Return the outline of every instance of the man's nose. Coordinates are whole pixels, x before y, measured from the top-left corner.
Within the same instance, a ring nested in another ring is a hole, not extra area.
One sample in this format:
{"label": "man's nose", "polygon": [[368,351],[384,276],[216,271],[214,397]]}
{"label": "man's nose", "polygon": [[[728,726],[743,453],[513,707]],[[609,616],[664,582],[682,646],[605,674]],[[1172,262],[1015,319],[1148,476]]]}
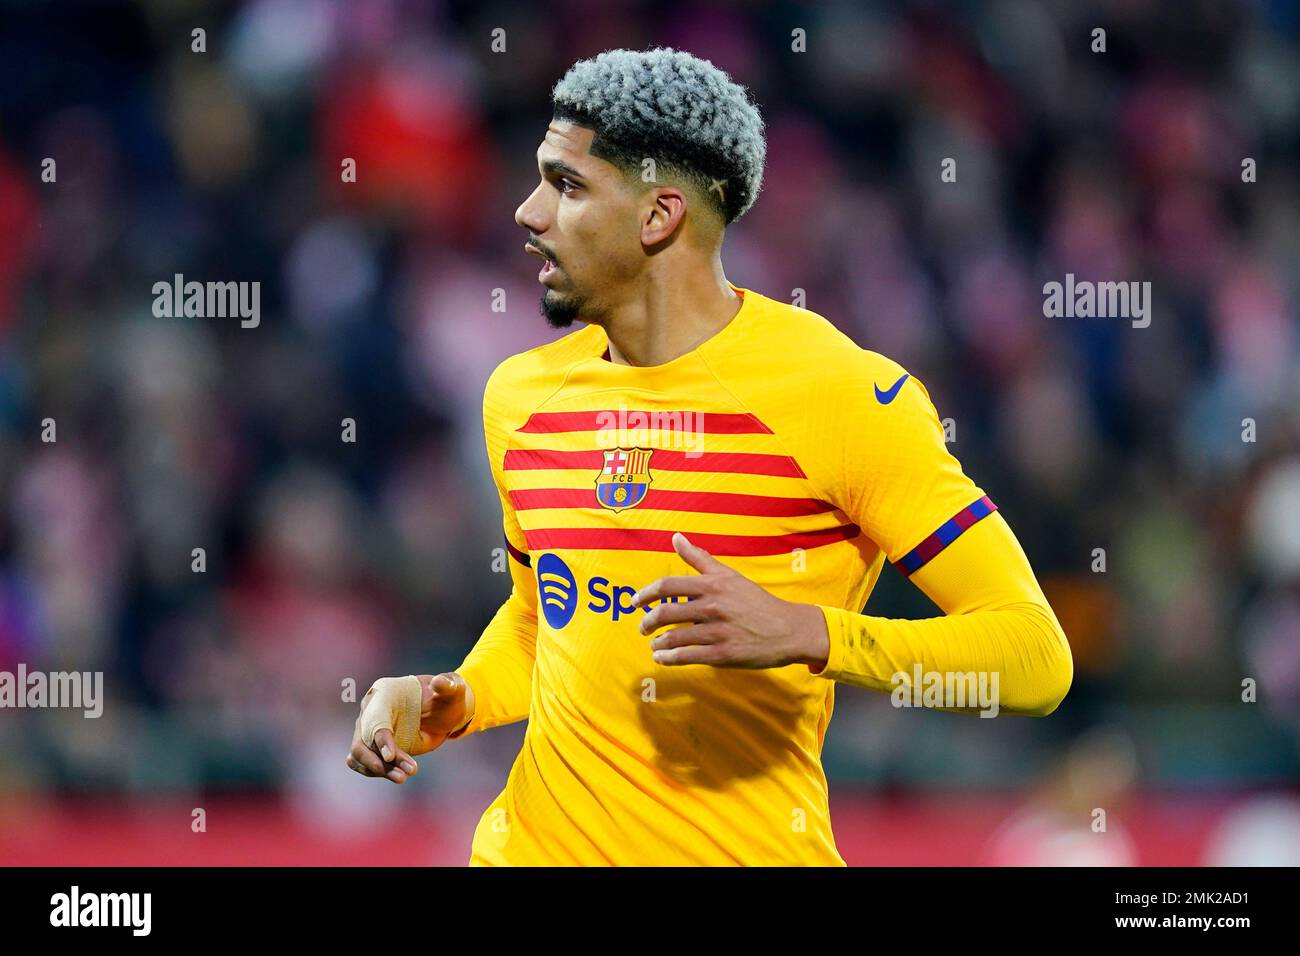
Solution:
{"label": "man's nose", "polygon": [[515,220],[518,225],[534,233],[541,233],[545,231],[547,224],[542,206],[538,199],[539,186],[518,207],[515,214]]}

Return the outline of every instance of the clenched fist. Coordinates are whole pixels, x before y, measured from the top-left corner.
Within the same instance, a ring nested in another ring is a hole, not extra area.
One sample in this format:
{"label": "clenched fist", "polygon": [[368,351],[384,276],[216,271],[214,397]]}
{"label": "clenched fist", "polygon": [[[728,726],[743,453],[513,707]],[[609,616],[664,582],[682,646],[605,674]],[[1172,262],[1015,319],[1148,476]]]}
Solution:
{"label": "clenched fist", "polygon": [[419,742],[407,751],[398,746],[391,729],[382,727],[374,733],[372,746],[364,740],[363,717],[375,694],[374,685],[362,699],[351,748],[346,760],[347,767],[364,776],[384,777],[399,785],[418,772],[418,765],[411,755],[426,753],[439,747],[449,735],[465,726],[473,716],[474,708],[473,692],[463,678],[454,671],[437,675],[418,675],[421,692]]}

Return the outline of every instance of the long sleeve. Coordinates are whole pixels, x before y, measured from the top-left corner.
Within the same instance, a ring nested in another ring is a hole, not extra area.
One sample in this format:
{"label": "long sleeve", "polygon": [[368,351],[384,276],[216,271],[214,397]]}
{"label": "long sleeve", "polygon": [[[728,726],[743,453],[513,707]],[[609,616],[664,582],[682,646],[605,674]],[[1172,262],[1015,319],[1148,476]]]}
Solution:
{"label": "long sleeve", "polygon": [[502,468],[505,446],[503,421],[506,415],[508,389],[499,386],[500,376],[494,373],[485,390],[483,415],[487,452],[502,508],[507,563],[512,581],[512,590],[457,671],[473,691],[475,702],[473,717],[467,725],[449,737],[455,739],[475,732],[525,719],[529,715],[538,623],[536,581],[520,527],[503,480]]}
{"label": "long sleeve", "polygon": [[[942,424],[924,386],[895,363],[874,353],[860,352],[837,383],[828,423],[840,440],[828,434],[819,445],[830,450],[819,475],[833,499],[877,545],[888,559],[941,608],[946,617],[912,621],[868,616],[836,606],[822,606],[830,638],[830,657],[818,676],[886,692],[902,685],[916,689],[917,676],[932,683],[934,675],[982,675],[990,685],[995,678],[1000,712],[1043,716],[1056,709],[1071,685],[1073,670],[1069,645],[1017,539],[992,500],[964,472],[945,444]],[[973,712],[980,707],[946,708]]]}
{"label": "long sleeve", "polygon": [[475,702],[474,714],[469,724],[449,737],[453,739],[527,718],[530,706],[537,631],[536,592],[531,573],[511,555],[508,560],[513,583],[511,594],[498,610],[457,671],[473,691]]}
{"label": "long sleeve", "polygon": [[[967,530],[911,577],[914,583],[946,613],[944,617],[913,621],[876,617],[822,605],[830,638],[830,658],[818,676],[889,693],[901,684],[914,687],[918,666],[921,674],[997,674],[997,708],[1002,713],[1038,716],[1050,714],[1064,698],[1072,681],[1072,659],[1068,642],[1015,536],[1001,515],[994,512]],[[980,707],[946,708],[974,712]]]}

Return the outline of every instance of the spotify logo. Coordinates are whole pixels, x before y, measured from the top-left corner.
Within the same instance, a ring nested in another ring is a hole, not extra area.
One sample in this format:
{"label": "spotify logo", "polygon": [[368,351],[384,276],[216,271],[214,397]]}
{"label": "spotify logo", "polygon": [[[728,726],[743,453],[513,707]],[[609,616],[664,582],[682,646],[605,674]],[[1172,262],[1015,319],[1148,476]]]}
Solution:
{"label": "spotify logo", "polygon": [[569,623],[576,611],[578,594],[577,584],[573,574],[563,560],[551,553],[545,553],[537,560],[536,567],[539,599],[547,624],[558,631]]}

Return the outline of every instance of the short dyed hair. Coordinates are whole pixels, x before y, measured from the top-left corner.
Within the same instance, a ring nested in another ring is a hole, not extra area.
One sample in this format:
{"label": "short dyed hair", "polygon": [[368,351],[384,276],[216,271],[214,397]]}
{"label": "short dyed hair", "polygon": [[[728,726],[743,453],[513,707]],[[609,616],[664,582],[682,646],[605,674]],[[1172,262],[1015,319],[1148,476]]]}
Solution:
{"label": "short dyed hair", "polygon": [[763,118],[746,90],[710,62],[684,52],[662,47],[644,51],[612,50],[574,64],[552,90],[553,117],[595,130],[590,153],[619,167],[627,176],[639,175],[643,159],[653,158],[657,166],[666,166],[695,184],[728,226],[750,209],[761,189],[766,150]]}

